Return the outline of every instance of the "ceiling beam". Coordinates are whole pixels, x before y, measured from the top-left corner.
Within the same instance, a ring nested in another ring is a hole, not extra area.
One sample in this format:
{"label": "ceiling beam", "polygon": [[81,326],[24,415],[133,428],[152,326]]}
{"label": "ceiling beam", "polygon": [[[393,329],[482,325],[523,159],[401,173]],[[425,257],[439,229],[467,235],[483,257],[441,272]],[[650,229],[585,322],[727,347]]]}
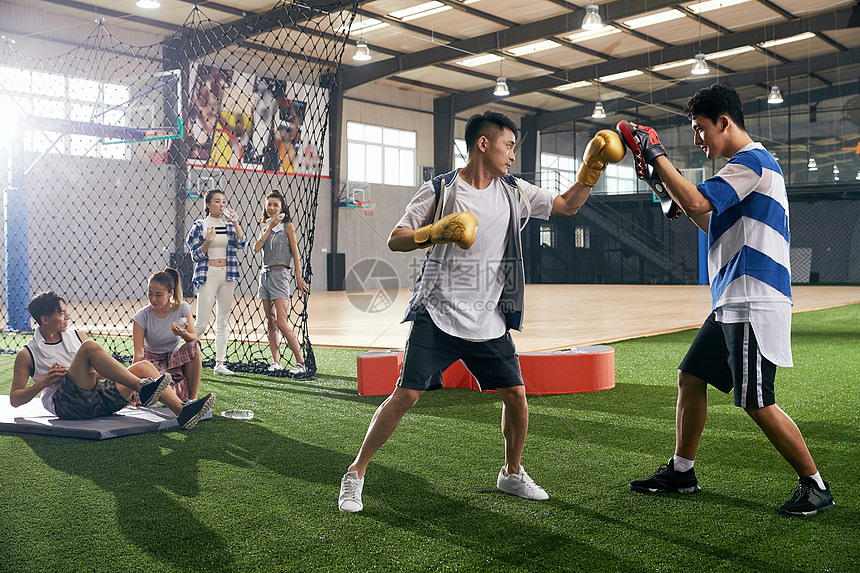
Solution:
{"label": "ceiling beam", "polygon": [[[599,65],[600,75],[604,76],[636,69],[643,69],[665,63],[691,58],[694,51],[713,52],[749,45],[754,45],[776,38],[790,37],[812,29],[842,29],[860,26],[860,21],[852,24],[851,17],[860,13],[860,6],[856,5],[854,7],[794,20],[773,25],[769,25],[699,42],[695,42],[604,62]],[[546,75],[519,81],[511,95],[540,91],[573,82],[593,80],[595,76],[594,65],[589,65],[565,72],[564,76]],[[456,112],[484,105],[493,100],[483,90],[461,93],[454,97],[453,107]]]}
{"label": "ceiling beam", "polygon": [[[571,31],[571,25],[578,28],[585,11],[579,8],[569,12],[534,22],[519,25],[513,28],[490,33],[403,55],[393,59],[363,66],[360,73],[354,73],[350,70],[343,73],[343,89],[348,90],[363,84],[404,71],[448,61],[464,54],[479,54],[499,50],[534,40],[562,34]],[[604,16],[604,22],[625,19],[641,12],[640,6],[632,7],[627,0],[618,0],[601,6]],[[671,0],[654,0],[649,9],[673,6],[678,2]]]}
{"label": "ceiling beam", "polygon": [[[774,67],[767,71],[763,70],[736,74],[721,80],[727,84],[738,87],[759,83],[768,84],[768,75],[775,73],[782,77],[806,74],[809,68],[821,70],[834,67],[833,55],[825,55],[805,61],[799,61]],[[673,100],[691,97],[697,87],[702,87],[713,82],[713,78],[699,76],[690,80],[689,85],[672,87],[638,94],[628,99],[659,102],[664,104]],[[592,110],[587,104],[562,110],[538,114],[536,121],[538,129],[549,128],[562,123],[578,120],[590,115]],[[860,63],[860,48],[839,54],[839,66],[847,66]],[[643,106],[641,101],[617,101],[614,110],[619,111]]]}
{"label": "ceiling beam", "polygon": [[126,21],[171,31],[172,32],[176,30],[177,26],[173,24],[112,9],[97,6],[74,0],[41,0],[47,3],[72,8],[90,13],[90,16],[97,18],[107,16]]}

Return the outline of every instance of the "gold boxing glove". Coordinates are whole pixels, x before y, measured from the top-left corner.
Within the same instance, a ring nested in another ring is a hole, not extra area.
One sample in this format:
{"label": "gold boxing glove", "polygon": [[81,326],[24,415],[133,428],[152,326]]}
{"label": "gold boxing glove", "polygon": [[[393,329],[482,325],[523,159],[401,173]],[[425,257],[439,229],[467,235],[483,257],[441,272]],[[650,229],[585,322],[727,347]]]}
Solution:
{"label": "gold boxing glove", "polygon": [[414,234],[414,242],[422,247],[442,243],[454,243],[463,249],[469,249],[475,240],[478,224],[477,218],[470,212],[451,213],[432,224],[417,229]]}
{"label": "gold boxing glove", "polygon": [[608,163],[616,163],[622,160],[626,153],[626,149],[620,137],[614,130],[600,130],[587,146],[583,158],[583,164],[577,175],[577,181],[586,187],[594,187],[603,171]]}

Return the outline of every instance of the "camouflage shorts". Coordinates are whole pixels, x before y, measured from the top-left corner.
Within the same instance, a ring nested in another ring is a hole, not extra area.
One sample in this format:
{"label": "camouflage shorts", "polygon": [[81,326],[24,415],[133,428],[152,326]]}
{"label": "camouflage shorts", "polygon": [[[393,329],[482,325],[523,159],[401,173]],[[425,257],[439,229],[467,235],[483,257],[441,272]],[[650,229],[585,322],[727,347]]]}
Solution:
{"label": "camouflage shorts", "polygon": [[94,388],[87,390],[77,385],[70,375],[66,374],[53,396],[54,407],[56,415],[62,419],[87,419],[110,415],[120,410],[128,404],[129,400],[122,396],[117,388],[116,383],[110,380],[99,380]]}

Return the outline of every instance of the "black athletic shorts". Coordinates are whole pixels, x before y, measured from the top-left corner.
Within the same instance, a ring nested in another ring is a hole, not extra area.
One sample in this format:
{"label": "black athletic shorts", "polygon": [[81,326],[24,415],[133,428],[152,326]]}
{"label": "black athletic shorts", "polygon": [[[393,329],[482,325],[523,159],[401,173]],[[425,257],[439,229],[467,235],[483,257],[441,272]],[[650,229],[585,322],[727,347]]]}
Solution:
{"label": "black athletic shorts", "polygon": [[750,323],[721,323],[716,321],[713,312],[704,323],[679,367],[682,371],[702,379],[724,393],[734,390],[734,402],[736,406],[744,408],[762,408],[775,403],[774,385],[776,366],[762,355],[752,327]]}
{"label": "black athletic shorts", "polygon": [[440,330],[433,322],[425,309],[418,312],[410,333],[405,352],[403,365],[397,386],[422,391],[439,389],[443,387],[442,372],[460,358],[477,381],[481,390],[504,388],[523,385],[518,358],[515,347],[509,332],[498,338],[481,342],[471,342],[448,334]]}
{"label": "black athletic shorts", "polygon": [[99,380],[94,388],[86,390],[77,385],[67,373],[53,396],[55,414],[62,419],[87,419],[110,415],[120,410],[129,404],[130,400],[124,397],[116,387],[116,383],[110,380]]}

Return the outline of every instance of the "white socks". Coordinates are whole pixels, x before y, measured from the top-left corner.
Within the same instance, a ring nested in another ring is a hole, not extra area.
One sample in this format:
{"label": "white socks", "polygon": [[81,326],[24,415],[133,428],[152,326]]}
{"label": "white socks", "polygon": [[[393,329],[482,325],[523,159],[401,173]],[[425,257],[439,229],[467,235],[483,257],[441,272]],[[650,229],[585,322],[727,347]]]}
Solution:
{"label": "white socks", "polygon": [[688,471],[693,468],[694,464],[694,460],[690,460],[679,456],[675,454],[672,459],[673,463],[673,467],[675,471],[682,472]]}
{"label": "white socks", "polygon": [[825,489],[825,485],[823,480],[820,475],[820,472],[816,472],[814,475],[810,476],[816,483],[818,485],[819,489],[823,490]]}

